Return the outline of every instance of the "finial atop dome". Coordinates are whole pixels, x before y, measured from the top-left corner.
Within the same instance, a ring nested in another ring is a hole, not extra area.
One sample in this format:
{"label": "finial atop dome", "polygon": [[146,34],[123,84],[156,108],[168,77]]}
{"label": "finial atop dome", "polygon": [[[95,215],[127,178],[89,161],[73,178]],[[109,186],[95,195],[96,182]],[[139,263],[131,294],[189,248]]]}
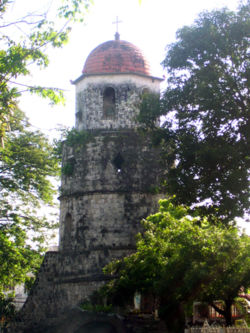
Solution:
{"label": "finial atop dome", "polygon": [[120,40],[120,35],[117,31],[115,34],[115,39],[116,41]]}

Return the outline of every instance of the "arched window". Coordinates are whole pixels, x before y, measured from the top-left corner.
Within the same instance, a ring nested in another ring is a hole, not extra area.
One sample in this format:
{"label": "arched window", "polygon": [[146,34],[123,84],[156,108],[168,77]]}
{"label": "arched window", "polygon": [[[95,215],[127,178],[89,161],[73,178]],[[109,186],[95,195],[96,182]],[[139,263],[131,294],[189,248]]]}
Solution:
{"label": "arched window", "polygon": [[64,248],[69,248],[71,243],[71,239],[72,223],[72,217],[70,213],[67,213],[65,218],[64,225],[64,235],[63,240],[64,238]]}
{"label": "arched window", "polygon": [[104,90],[103,97],[103,117],[109,119],[110,119],[114,118],[115,114],[115,91],[112,87],[108,87]]}

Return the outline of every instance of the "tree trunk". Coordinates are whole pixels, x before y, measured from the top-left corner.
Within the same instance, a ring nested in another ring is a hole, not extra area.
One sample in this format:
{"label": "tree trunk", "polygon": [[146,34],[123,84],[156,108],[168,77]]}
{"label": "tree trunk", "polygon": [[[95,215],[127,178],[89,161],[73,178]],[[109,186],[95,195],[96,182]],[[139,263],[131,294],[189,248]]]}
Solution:
{"label": "tree trunk", "polygon": [[225,315],[224,315],[226,323],[226,326],[232,326],[233,322],[232,324],[232,316],[231,307],[233,302],[230,300],[226,300],[225,303]]}
{"label": "tree trunk", "polygon": [[225,304],[224,309],[222,309],[212,302],[212,303],[209,304],[220,314],[224,317],[226,322],[226,326],[232,326],[232,318],[231,307],[233,303],[233,301],[231,300],[224,300]]}

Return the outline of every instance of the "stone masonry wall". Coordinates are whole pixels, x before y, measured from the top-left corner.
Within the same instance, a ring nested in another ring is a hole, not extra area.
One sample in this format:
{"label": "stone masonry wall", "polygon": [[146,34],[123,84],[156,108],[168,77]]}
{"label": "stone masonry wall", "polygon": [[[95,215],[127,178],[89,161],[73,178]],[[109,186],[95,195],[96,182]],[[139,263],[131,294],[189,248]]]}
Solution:
{"label": "stone masonry wall", "polygon": [[86,138],[76,146],[65,146],[63,154],[63,169],[67,164],[72,166],[72,174],[62,174],[61,193],[61,197],[78,193],[86,193],[95,191],[104,192],[134,192],[149,193],[159,182],[164,171],[165,166],[161,164],[160,152],[156,148],[152,146],[150,139],[146,136],[135,131],[89,131]]}
{"label": "stone masonry wall", "polygon": [[[65,243],[70,244],[70,248],[76,250],[84,249],[100,246],[109,246],[113,247],[120,246],[134,246],[134,237],[140,228],[140,220],[144,217],[157,210],[157,203],[160,196],[155,194],[154,189],[160,181],[164,169],[160,162],[159,151],[152,147],[148,139],[134,131],[118,132],[97,131],[90,133],[88,141],[73,147],[65,147],[63,159],[63,165],[72,164],[72,174],[62,176],[60,222],[60,249],[65,250]],[[65,222],[69,213],[71,217],[70,226]]]}
{"label": "stone masonry wall", "polygon": [[[96,131],[92,131],[87,139],[72,147],[64,146],[63,161],[63,166],[68,163],[73,163],[72,174],[62,176],[60,219],[60,243],[59,252],[50,252],[46,254],[35,284],[20,314],[26,324],[54,320],[61,312],[78,305],[85,300],[109,278],[103,275],[102,268],[113,259],[124,257],[135,250],[135,236],[140,230],[140,220],[157,210],[157,203],[161,195],[154,193],[154,187],[159,181],[165,168],[159,163],[159,152],[151,146],[149,140],[134,131]],[[70,215],[71,226],[66,230],[65,218]]]}
{"label": "stone masonry wall", "polygon": [[[58,316],[62,311],[66,311],[71,308],[78,305],[85,300],[104,283],[107,278],[102,273],[98,267],[103,266],[110,261],[110,256],[103,253],[103,251],[97,249],[92,251],[60,253],[60,252],[47,252],[35,283],[27,300],[19,315],[21,320],[28,326],[30,322],[34,325],[45,320],[48,322]],[[117,250],[116,256],[120,257],[125,255],[125,251]],[[112,258],[114,256],[110,253]]]}
{"label": "stone masonry wall", "polygon": [[[62,179],[60,193],[60,233],[59,252],[47,252],[34,286],[20,314],[25,323],[35,324],[44,321],[49,321],[59,316],[61,312],[78,305],[85,300],[108,279],[102,272],[103,267],[112,260],[126,256],[135,251],[135,236],[141,229],[141,219],[156,211],[159,199],[163,196],[154,190],[159,184],[166,167],[160,163],[160,152],[152,146],[149,139],[136,131],[138,124],[136,120],[141,93],[144,88],[159,92],[159,80],[154,82],[153,78],[133,75],[127,76],[118,75],[86,77],[76,85],[77,108],[76,128],[80,131],[84,129],[85,133],[77,144],[70,145],[64,144],[62,164]],[[106,87],[110,87],[115,90],[115,114],[109,119],[103,118],[103,93]]]}
{"label": "stone masonry wall", "polygon": [[[159,92],[159,83],[156,79],[153,83],[151,78],[143,77],[143,78],[135,75],[131,75],[127,77],[123,75],[117,75],[115,76],[100,76],[97,78],[87,77],[77,84],[76,89],[76,128],[80,130],[85,129],[130,129],[138,127],[139,125],[136,119],[139,113],[139,104],[142,93],[145,89],[152,92]],[[107,119],[103,113],[103,96],[104,92],[107,87],[113,88],[115,92],[115,112],[114,117]]]}

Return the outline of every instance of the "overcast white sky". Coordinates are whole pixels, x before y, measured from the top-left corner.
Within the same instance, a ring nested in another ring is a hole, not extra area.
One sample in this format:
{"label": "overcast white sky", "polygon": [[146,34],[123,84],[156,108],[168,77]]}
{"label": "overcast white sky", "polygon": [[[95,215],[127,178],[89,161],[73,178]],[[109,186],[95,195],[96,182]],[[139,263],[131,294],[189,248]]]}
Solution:
{"label": "overcast white sky", "polygon": [[[22,98],[20,104],[22,109],[26,112],[35,128],[40,129],[53,136],[58,124],[71,127],[74,125],[74,115],[75,111],[74,100],[74,86],[70,85],[70,80],[74,80],[80,75],[87,56],[94,48],[105,41],[113,39],[116,29],[115,22],[117,15],[122,22],[119,26],[120,39],[126,40],[138,46],[145,54],[151,65],[153,75],[161,76],[164,74],[160,64],[164,58],[166,45],[175,41],[175,32],[184,25],[190,25],[201,11],[216,9],[224,7],[235,10],[239,2],[235,0],[141,0],[141,5],[138,0],[93,0],[93,4],[86,15],[85,23],[75,24],[69,44],[59,50],[50,50],[50,66],[44,71],[37,70],[33,71],[33,76],[27,81],[47,86],[59,87],[66,90],[67,103],[65,107],[50,107],[47,102],[37,97],[28,95]],[[16,0],[11,13],[25,14],[27,10],[31,11],[51,1],[56,8],[60,0]]]}

